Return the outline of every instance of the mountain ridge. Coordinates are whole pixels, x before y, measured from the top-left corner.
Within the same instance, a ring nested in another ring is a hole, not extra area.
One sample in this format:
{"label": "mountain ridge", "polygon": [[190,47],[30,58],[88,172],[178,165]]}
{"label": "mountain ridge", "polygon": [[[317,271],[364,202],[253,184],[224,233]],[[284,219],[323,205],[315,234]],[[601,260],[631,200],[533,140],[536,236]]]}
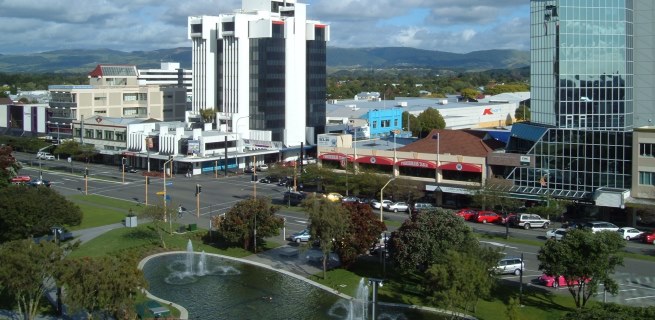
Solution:
{"label": "mountain ridge", "polygon": [[[467,70],[509,69],[529,66],[529,52],[509,49],[495,49],[476,51],[461,54],[442,51],[411,48],[405,47],[384,47],[350,48],[327,47],[327,68],[441,68]],[[26,54],[0,54],[0,72],[11,73],[88,73],[98,64],[118,64],[137,65],[140,69],[159,68],[162,61],[180,62],[181,68],[191,68],[191,47],[177,47],[179,48],[160,49],[149,51],[137,51],[127,52],[110,49],[66,49]]]}

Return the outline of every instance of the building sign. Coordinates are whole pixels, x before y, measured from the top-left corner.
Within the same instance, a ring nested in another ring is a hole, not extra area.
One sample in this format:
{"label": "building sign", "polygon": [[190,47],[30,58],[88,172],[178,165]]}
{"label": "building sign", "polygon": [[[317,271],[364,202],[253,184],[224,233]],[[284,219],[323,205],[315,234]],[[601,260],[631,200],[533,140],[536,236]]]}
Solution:
{"label": "building sign", "polygon": [[434,169],[436,168],[436,164],[434,162],[422,160],[414,159],[410,159],[412,160],[402,160],[397,162],[398,167],[399,166],[412,167],[421,168]]}
{"label": "building sign", "polygon": [[520,156],[520,165],[523,166],[529,166],[531,162],[530,156]]}
{"label": "building sign", "polygon": [[200,141],[198,140],[189,140],[188,143],[188,149],[187,154],[194,154],[196,155],[200,153]]}
{"label": "building sign", "polygon": [[336,147],[337,145],[337,136],[333,135],[321,134],[323,135],[318,135],[318,141],[317,146],[320,147]]}
{"label": "building sign", "polygon": [[497,107],[489,107],[484,109],[482,115],[493,115],[496,113],[501,113],[502,111],[502,109]]}
{"label": "building sign", "polygon": [[340,153],[326,153],[324,154],[319,155],[319,159],[324,160],[340,161],[343,159],[347,159],[347,160],[352,162],[354,157]]}

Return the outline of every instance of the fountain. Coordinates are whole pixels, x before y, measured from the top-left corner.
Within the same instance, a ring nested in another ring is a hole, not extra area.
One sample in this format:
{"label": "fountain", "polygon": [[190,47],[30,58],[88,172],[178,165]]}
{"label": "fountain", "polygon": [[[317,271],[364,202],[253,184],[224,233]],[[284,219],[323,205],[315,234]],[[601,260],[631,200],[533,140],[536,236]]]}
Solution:
{"label": "fountain", "polygon": [[[189,241],[186,252],[180,253],[164,253],[149,258],[143,265],[142,269],[149,284],[149,290],[153,295],[179,304],[185,307],[193,319],[279,319],[358,320],[370,319],[371,313],[368,281],[364,278],[360,279],[355,296],[351,299],[346,299],[313,284],[302,277],[284,273],[248,263],[244,260],[210,254],[193,252],[193,244]],[[378,305],[376,319],[443,319],[440,315],[401,308],[394,308]]]}

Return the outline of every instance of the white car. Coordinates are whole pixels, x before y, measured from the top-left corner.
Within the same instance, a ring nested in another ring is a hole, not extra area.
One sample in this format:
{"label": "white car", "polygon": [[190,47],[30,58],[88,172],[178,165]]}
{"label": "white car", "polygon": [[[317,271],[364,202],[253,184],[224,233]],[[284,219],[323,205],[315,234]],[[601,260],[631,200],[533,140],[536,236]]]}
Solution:
{"label": "white car", "polygon": [[620,234],[622,238],[628,241],[631,240],[640,238],[644,232],[632,227],[624,227],[619,229],[616,231]]}
{"label": "white car", "polygon": [[517,276],[521,274],[525,268],[525,265],[521,258],[511,257],[501,259],[497,265],[494,269],[494,271],[500,274],[513,274]]}
{"label": "white car", "polygon": [[405,212],[409,212],[409,206],[407,203],[403,202],[395,202],[397,203],[393,203],[385,207],[386,210],[396,212],[400,212],[398,211]]}
{"label": "white car", "polygon": [[[371,206],[375,209],[380,209],[381,205],[379,201],[373,200],[375,201],[371,201]],[[392,203],[392,201],[388,200],[383,200],[382,203],[382,207],[384,208],[388,208]]]}
{"label": "white car", "polygon": [[561,228],[557,228],[559,229],[551,229],[546,232],[546,238],[549,239],[553,239],[559,241],[563,239],[567,232],[567,229]]}

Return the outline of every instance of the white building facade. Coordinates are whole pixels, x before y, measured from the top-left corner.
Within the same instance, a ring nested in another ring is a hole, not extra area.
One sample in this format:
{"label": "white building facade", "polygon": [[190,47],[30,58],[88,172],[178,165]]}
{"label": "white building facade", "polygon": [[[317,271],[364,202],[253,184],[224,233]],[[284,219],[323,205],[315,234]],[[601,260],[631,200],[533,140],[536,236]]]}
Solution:
{"label": "white building facade", "polygon": [[192,95],[192,70],[180,68],[180,63],[176,62],[161,62],[160,69],[138,69],[138,79],[140,85],[180,85],[186,87],[187,97],[187,101],[190,102]]}
{"label": "white building facade", "polygon": [[231,14],[222,14],[218,16],[193,16],[188,18],[188,35],[192,42],[193,68],[193,99],[192,110],[196,112],[202,109],[216,109],[218,126],[236,133],[244,139],[280,141],[286,147],[298,146],[304,143],[314,144],[316,135],[325,131],[326,61],[326,44],[330,36],[330,27],[317,21],[307,20],[307,5],[293,0],[243,0],[241,9]]}

